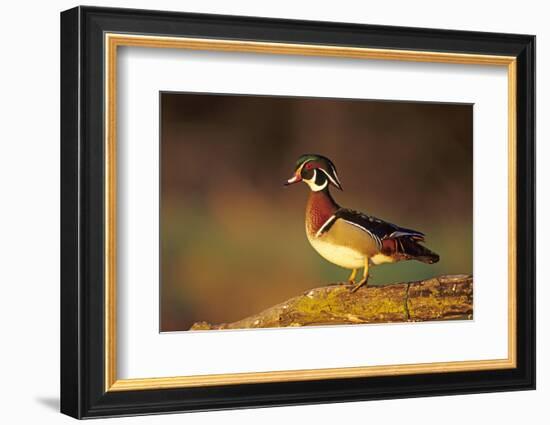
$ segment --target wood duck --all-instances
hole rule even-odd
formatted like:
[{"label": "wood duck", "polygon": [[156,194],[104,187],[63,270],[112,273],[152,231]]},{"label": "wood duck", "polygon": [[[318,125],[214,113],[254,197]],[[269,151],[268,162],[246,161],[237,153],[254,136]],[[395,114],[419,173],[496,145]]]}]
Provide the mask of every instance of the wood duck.
[{"label": "wood duck", "polygon": [[[353,293],[367,283],[369,276],[369,265],[377,265],[385,263],[393,263],[404,260],[415,260],[430,264],[438,262],[440,256],[420,244],[424,239],[424,234],[418,231],[401,227],[366,214],[339,206],[332,197],[329,191],[330,185],[343,190],[334,165],[328,158],[315,154],[306,154],[298,158],[293,176],[284,185],[289,185],[303,181],[310,187],[310,193],[306,208],[305,223],[307,238],[315,250],[325,259],[339,266],[352,270],[349,280]],[[355,277],[359,268],[364,268],[362,279],[356,284]]]}]

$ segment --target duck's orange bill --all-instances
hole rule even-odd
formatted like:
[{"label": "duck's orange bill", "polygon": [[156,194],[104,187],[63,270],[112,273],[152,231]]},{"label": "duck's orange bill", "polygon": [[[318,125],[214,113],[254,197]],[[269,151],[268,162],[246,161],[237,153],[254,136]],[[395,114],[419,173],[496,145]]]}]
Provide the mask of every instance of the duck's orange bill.
[{"label": "duck's orange bill", "polygon": [[285,186],[288,185],[289,185],[302,181],[302,179],[300,175],[294,175],[294,176],[287,180],[284,184]]}]

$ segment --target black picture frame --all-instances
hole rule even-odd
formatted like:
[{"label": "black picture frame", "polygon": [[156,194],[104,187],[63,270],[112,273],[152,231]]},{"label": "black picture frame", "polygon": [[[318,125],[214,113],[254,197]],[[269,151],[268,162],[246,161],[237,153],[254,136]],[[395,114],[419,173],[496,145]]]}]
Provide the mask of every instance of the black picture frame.
[{"label": "black picture frame", "polygon": [[[80,418],[320,403],[535,389],[535,36],[525,35],[380,26],[123,9],[78,7],[61,12],[61,413]],[[105,390],[104,261],[104,144],[104,36],[105,32],[130,33],[288,43],[513,56],[517,59],[517,367],[511,369],[287,382],[110,392]]]}]

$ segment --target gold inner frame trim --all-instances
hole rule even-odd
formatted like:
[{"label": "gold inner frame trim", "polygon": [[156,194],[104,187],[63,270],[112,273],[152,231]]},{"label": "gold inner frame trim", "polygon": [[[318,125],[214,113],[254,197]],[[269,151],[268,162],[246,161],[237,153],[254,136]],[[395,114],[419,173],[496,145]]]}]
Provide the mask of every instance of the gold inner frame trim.
[{"label": "gold inner frame trim", "polygon": [[[104,372],[105,391],[120,391],[260,383],[400,375],[423,373],[440,373],[464,371],[476,371],[515,368],[517,364],[516,349],[516,253],[516,146],[517,142],[516,115],[516,57],[505,56],[383,49],[244,41],[135,35],[105,33],[105,47],[105,188],[105,368]],[[122,46],[254,53],[403,61],[502,66],[507,67],[508,77],[508,305],[508,357],[504,359],[351,367],[264,372],[125,379],[118,379],[116,369],[117,356],[116,319],[116,186],[116,149],[117,49]]]}]

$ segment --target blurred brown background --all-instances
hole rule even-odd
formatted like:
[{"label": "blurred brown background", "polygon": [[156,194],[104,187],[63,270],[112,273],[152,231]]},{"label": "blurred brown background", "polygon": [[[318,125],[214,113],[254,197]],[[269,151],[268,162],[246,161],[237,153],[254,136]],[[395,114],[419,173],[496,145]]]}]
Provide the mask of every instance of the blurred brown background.
[{"label": "blurred brown background", "polygon": [[346,279],[350,272],[322,259],[307,242],[304,227],[304,213],[308,190],[305,184],[283,187],[284,181],[292,175],[297,157],[304,153],[317,153],[328,156],[335,164],[345,191],[331,190],[339,205],[360,210],[394,223],[426,233],[427,246],[441,255],[441,261],[434,265],[408,262],[372,267],[370,284],[415,280],[448,273],[472,273],[472,237],[473,180],[472,105],[464,105],[329,99],[172,93],[161,93],[161,331],[187,330],[195,321],[231,322],[255,313],[311,288]]}]

